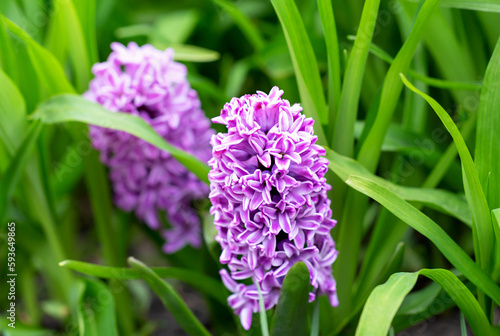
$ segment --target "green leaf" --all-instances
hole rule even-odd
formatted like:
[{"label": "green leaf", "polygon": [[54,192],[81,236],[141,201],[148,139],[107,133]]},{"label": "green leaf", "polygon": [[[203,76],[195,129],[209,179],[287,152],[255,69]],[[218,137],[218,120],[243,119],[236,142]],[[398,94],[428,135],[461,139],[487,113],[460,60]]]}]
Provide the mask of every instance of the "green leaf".
[{"label": "green leaf", "polygon": [[256,51],[260,50],[264,46],[265,42],[258,29],[256,28],[248,17],[240,11],[240,10],[234,3],[227,0],[211,0],[229,14]]},{"label": "green leaf", "polygon": [[500,277],[500,208],[499,208],[492,210],[492,218],[493,222],[496,241],[497,242],[496,247],[496,262],[492,277],[492,278],[498,282],[498,280]]},{"label": "green leaf", "polygon": [[363,310],[356,332],[356,336],[383,336],[387,335],[392,321],[405,296],[409,293],[414,286],[419,275],[423,275],[438,283],[446,290],[457,304],[468,321],[471,328],[476,335],[495,335],[494,329],[490,325],[484,313],[476,299],[463,283],[450,271],[442,269],[423,269],[418,272],[412,273],[395,273],[385,284],[377,286],[371,293]]},{"label": "green leaf", "polygon": [[445,190],[433,189],[428,189],[400,186],[377,176],[369,172],[366,168],[356,161],[347,157],[341,155],[328,148],[326,156],[329,161],[329,168],[344,181],[348,179],[350,175],[357,175],[374,182],[383,187],[391,191],[403,199],[407,201],[417,202],[444,213],[455,217],[470,226],[472,221],[472,215],[466,201],[461,197]]},{"label": "green leaf", "polygon": [[190,335],[201,335],[206,336],[210,334],[195,316],[188,307],[172,286],[162,280],[156,273],[141,262],[132,257],[129,257],[128,262],[132,268],[136,270],[158,296],[166,307],[174,317],[181,327]]},{"label": "green leaf", "polygon": [[[466,90],[470,90],[474,91],[482,87],[482,82],[471,82],[457,81],[445,80],[431,77],[423,75],[416,71],[412,69],[408,69],[408,74],[409,76],[418,80],[433,87],[445,89]],[[374,43],[370,43],[370,53],[381,59],[391,65],[394,59],[385,51]],[[355,40],[357,36],[348,36],[348,39]]]},{"label": "green leaf", "polygon": [[465,318],[463,314],[464,313],[460,313],[460,317],[461,333],[462,336],[468,336],[467,328]]},{"label": "green leaf", "polygon": [[298,335],[307,335],[307,308],[310,283],[310,276],[307,266],[302,262],[298,262],[289,270],[284,280],[273,320],[271,335],[275,336]]},{"label": "green leaf", "polygon": [[326,145],[326,139],[321,124],[328,124],[328,118],[326,104],[316,58],[306,30],[303,22],[294,0],[271,0],[283,29],[296,74],[301,101],[305,114],[311,117],[319,123],[316,124],[315,131],[318,136],[318,143],[322,145]]},{"label": "green leaf", "polygon": [[220,58],[220,54],[218,52],[197,46],[191,45],[170,45],[175,51],[174,55],[174,59],[179,61],[198,62],[212,62],[217,60]]},{"label": "green leaf", "polygon": [[165,14],[155,22],[155,33],[161,35],[166,41],[166,42],[178,44],[184,44],[192,33],[196,26],[199,19],[199,12],[190,8],[189,10],[181,10]]},{"label": "green leaf", "polygon": [[337,100],[340,100],[341,82],[340,59],[340,53],[336,26],[332,3],[330,0],[318,0],[318,7],[324,34],[327,52],[328,68],[328,97],[329,121],[331,130],[336,120]]},{"label": "green leaf", "polygon": [[416,88],[402,75],[400,76],[406,86],[426,100],[431,106],[439,117],[448,131],[451,135],[456,146],[462,163],[464,184],[466,194],[468,202],[471,206],[474,220],[473,225],[474,246],[477,259],[484,270],[490,270],[492,266],[490,257],[493,252],[493,229],[491,223],[490,211],[485,196],[483,192],[475,166],[466,144],[454,122],[445,110],[432,98]]},{"label": "green leaf", "polygon": [[31,61],[34,68],[38,75],[38,78],[47,92],[49,96],[60,93],[73,93],[74,89],[67,79],[63,69],[58,61],[50,52],[35,41],[24,31],[18,26],[8,19],[2,16],[1,15],[9,30],[18,37],[25,43]]},{"label": "green leaf", "polygon": [[6,73],[13,81],[17,83],[19,79],[18,66],[18,61],[16,57],[12,42],[8,34],[7,29],[2,19],[0,17],[0,50],[3,50],[0,54],[0,65]]},{"label": "green leaf", "polygon": [[127,132],[157,147],[162,150],[167,151],[203,181],[208,183],[208,166],[192,155],[166,142],[152,127],[139,117],[128,114],[112,112],[105,109],[100,105],[89,101],[82,97],[74,95],[59,95],[48,100],[39,105],[32,118],[36,119],[40,119],[43,123],[50,124],[75,121]]},{"label": "green leaf", "polygon": [[16,148],[21,140],[20,136],[24,134],[26,127],[26,106],[23,97],[16,86],[6,74],[0,69],[0,139],[5,145],[10,155],[13,155]]},{"label": "green leaf", "polygon": [[[389,69],[385,77],[378,105],[373,123],[362,144],[357,157],[359,162],[371,172],[375,172],[380,157],[382,144],[389,127],[401,93],[403,86],[398,77],[399,73],[409,68],[409,67],[427,22],[440,0],[426,0],[419,11],[410,34]],[[348,315],[352,301],[351,292],[357,270],[362,237],[362,225],[368,201],[364,196],[349,189],[345,197],[342,192],[342,185],[338,182],[333,184],[334,195],[338,194],[334,199],[334,204],[341,207],[342,215],[340,222],[350,223],[348,226],[340,226],[337,242],[342,248],[342,252],[339,256],[334,266],[334,270],[337,275],[337,286],[339,294],[339,308],[335,311],[341,321]],[[343,113],[340,108],[339,116]]]},{"label": "green leaf", "polygon": [[[67,41],[69,44],[69,54],[75,75],[76,86],[80,92],[85,91],[90,80],[91,71],[91,65],[87,45],[87,41],[83,31],[81,23],[72,0],[61,2],[55,2],[54,13],[63,17],[63,21],[65,24],[65,30],[58,34],[67,34],[68,38]],[[87,32],[90,33],[90,27],[87,27]],[[90,35],[88,40],[90,43]]]},{"label": "green leaf", "polygon": [[498,189],[500,185],[500,142],[498,139],[498,132],[500,129],[500,84],[498,80],[500,77],[500,39],[499,39],[488,65],[483,83],[483,88],[481,93],[476,132],[475,159],[475,163],[483,190],[485,190],[486,195],[490,209],[500,208],[500,193]]},{"label": "green leaf", "polygon": [[393,318],[404,299],[414,286],[418,277],[418,273],[396,273],[390,277],[386,283],[378,286],[372,291],[363,309],[358,326],[356,330],[356,336],[368,336],[387,335]]},{"label": "green leaf", "polygon": [[106,286],[97,280],[85,279],[79,285],[80,296],[78,302],[79,335],[84,336],[94,336],[107,335],[111,336],[118,335],[115,313],[115,302],[112,294]]},{"label": "green leaf", "polygon": [[405,72],[409,67],[427,22],[440,0],[426,0],[423,4],[420,10],[409,35],[390,67],[385,78],[382,90],[381,98],[375,120],[365,140],[361,146],[358,156],[358,160],[373,173],[379,160],[382,143],[397,105],[403,86],[398,77],[400,73]]},{"label": "green leaf", "polygon": [[[356,39],[348,60],[344,76],[344,82],[342,88],[342,93],[339,106],[335,128],[331,142],[332,148],[341,154],[349,157],[353,157],[354,147],[354,127],[357,117],[362,82],[367,61],[370,44],[372,39],[377,20],[373,20],[378,14],[380,0],[370,0],[365,3],[359,27],[360,34],[360,38]],[[341,191],[345,187],[341,185]]]},{"label": "green leaf", "polygon": [[[227,290],[220,282],[213,278],[192,270],[170,267],[158,267],[152,269],[159,277],[175,279],[179,280],[188,284],[205,294],[210,296],[215,299],[223,305],[227,305]],[[60,263],[60,266],[85,274],[100,278],[124,280],[137,279],[142,278],[136,270],[128,268],[113,267],[97,265],[73,260],[66,260]]]},{"label": "green leaf", "polygon": [[446,233],[442,228],[428,217],[411,205],[390,191],[372,181],[356,176],[352,176],[345,182],[353,188],[375,200],[381,204],[396,216],[426,237],[437,247],[450,262],[455,267],[468,279],[489,296],[498,304],[500,301],[500,289],[491,279]]},{"label": "green leaf", "polygon": [[410,315],[422,313],[424,311],[431,305],[441,292],[442,288],[436,283],[433,283],[428,286],[418,291],[414,292],[410,294],[406,297],[396,315]]},{"label": "green leaf", "polygon": [[39,121],[35,121],[30,127],[22,143],[17,150],[6,171],[2,176],[0,183],[0,221],[4,218],[8,202],[13,193],[19,179],[23,173],[28,160],[31,156],[31,153],[41,131],[42,125]]},{"label": "green leaf", "polygon": [[84,37],[85,37],[87,49],[88,49],[90,61],[92,64],[98,61],[98,57],[96,35],[96,0],[80,0],[73,2],[80,21]]},{"label": "green leaf", "polygon": [[480,11],[495,12],[500,12],[500,3],[496,0],[442,0],[442,5],[447,7],[463,9]]}]

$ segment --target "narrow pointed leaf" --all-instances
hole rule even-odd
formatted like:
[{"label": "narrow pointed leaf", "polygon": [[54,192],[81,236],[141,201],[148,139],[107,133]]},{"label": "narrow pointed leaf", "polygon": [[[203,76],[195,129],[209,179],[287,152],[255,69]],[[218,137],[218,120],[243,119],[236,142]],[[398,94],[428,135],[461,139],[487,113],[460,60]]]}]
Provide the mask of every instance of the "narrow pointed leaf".
[{"label": "narrow pointed leaf", "polygon": [[326,104],[316,58],[306,30],[298,9],[294,0],[271,0],[271,1],[283,28],[294,67],[300,94],[302,106],[304,107],[304,113],[317,121],[315,128],[315,132],[318,136],[319,144],[326,145],[325,135],[321,126],[328,123],[328,118]]},{"label": "narrow pointed leaf", "polygon": [[18,26],[11,21],[4,17],[2,17],[9,30],[23,41],[26,45],[30,59],[37,74],[39,79],[49,95],[52,95],[60,93],[70,93],[74,92],[74,89],[68,80],[61,65],[57,60],[50,52],[35,41],[24,31]]},{"label": "narrow pointed leaf", "polygon": [[195,316],[172,286],[162,280],[156,273],[141,262],[131,257],[127,260],[131,267],[135,269],[148,284],[151,288],[158,296],[166,307],[174,317],[181,327],[190,335],[208,336],[210,334]]},{"label": "narrow pointed leaf", "polygon": [[401,74],[401,78],[406,86],[426,100],[431,106],[439,117],[448,131],[451,135],[456,146],[462,163],[464,177],[464,185],[468,202],[471,206],[474,220],[473,227],[475,250],[478,259],[483,269],[487,270],[492,267],[490,257],[493,251],[493,231],[490,214],[486,198],[481,186],[476,168],[466,144],[456,125],[446,111],[431,97],[420,91],[415,87]]},{"label": "narrow pointed leaf", "polygon": [[[195,271],[172,267],[153,267],[152,270],[161,278],[177,279],[189,285],[203,293],[210,296],[218,301],[223,305],[227,304],[228,291],[220,282],[213,278]],[[136,270],[130,268],[112,267],[92,264],[84,262],[71,260],[66,260],[60,263],[61,268],[62,266],[81,273],[105,279],[114,279],[123,280],[138,279],[141,277]]]},{"label": "narrow pointed leaf", "polygon": [[399,218],[433,242],[435,246],[439,249],[448,260],[455,267],[468,279],[495,301],[497,304],[500,303],[500,289],[484,271],[453,241],[441,227],[424,214],[389,190],[373,182],[361,177],[352,176],[345,182],[360,192],[372,198],[381,204]]},{"label": "narrow pointed leaf", "polygon": [[500,208],[500,192],[498,189],[500,185],[500,143],[498,134],[500,129],[500,83],[498,80],[500,77],[500,39],[499,39],[486,71],[481,94],[479,107],[476,133],[475,162],[481,184],[486,195],[490,209]]},{"label": "narrow pointed leaf", "polygon": [[39,105],[32,118],[37,119],[41,119],[43,123],[50,124],[74,121],[127,132],[159,148],[168,152],[195,174],[203,181],[208,182],[208,166],[192,155],[166,142],[152,127],[139,117],[123,113],[117,113],[106,110],[100,105],[89,101],[80,96],[72,95],[59,95],[48,100]]},{"label": "narrow pointed leaf", "polygon": [[5,145],[10,154],[13,154],[21,139],[20,135],[24,134],[26,127],[26,107],[24,99],[18,89],[10,78],[6,75],[4,71],[0,70],[0,139]]},{"label": "narrow pointed leaf", "polygon": [[457,304],[469,323],[475,335],[495,335],[495,333],[479,304],[473,295],[467,288],[454,274],[447,270],[441,269],[423,269],[414,273],[395,273],[386,283],[375,288],[370,295],[364,308],[356,332],[356,336],[385,336],[388,332],[394,317],[403,300],[414,286],[419,275],[425,276],[433,280],[446,290]]},{"label": "narrow pointed leaf", "polygon": [[445,190],[416,188],[410,187],[400,186],[377,176],[369,172],[366,168],[356,161],[347,157],[341,155],[332,150],[328,149],[326,156],[329,160],[329,168],[335,172],[343,181],[347,180],[350,175],[355,175],[363,177],[376,183],[390,190],[403,199],[407,201],[418,202],[459,219],[471,227],[472,215],[468,205],[464,198]]},{"label": "narrow pointed leaf", "polygon": [[117,326],[115,315],[115,304],[113,296],[109,289],[105,285],[98,281],[89,279],[84,279],[80,285],[80,297],[78,303],[78,309],[79,331],[81,336],[96,336],[105,335],[114,336],[118,335]]},{"label": "narrow pointed leaf", "polygon": [[271,336],[302,335],[307,335],[307,308],[310,283],[310,276],[307,266],[302,262],[298,262],[289,270],[285,278],[276,309],[273,320],[273,324],[271,332]]},{"label": "narrow pointed leaf", "polygon": [[23,173],[26,165],[31,155],[31,153],[41,131],[42,125],[39,121],[35,121],[31,126],[22,143],[17,150],[15,155],[9,163],[9,165],[5,173],[1,176],[0,185],[0,220],[4,218],[6,208],[9,200],[13,193],[18,181]]}]

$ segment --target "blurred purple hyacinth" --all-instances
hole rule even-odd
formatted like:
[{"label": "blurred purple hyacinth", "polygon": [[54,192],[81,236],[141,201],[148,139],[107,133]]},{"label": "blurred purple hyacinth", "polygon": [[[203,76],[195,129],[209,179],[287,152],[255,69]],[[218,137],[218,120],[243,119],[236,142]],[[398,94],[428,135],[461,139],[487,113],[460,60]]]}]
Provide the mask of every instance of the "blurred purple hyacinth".
[{"label": "blurred purple hyacinth", "polygon": [[[94,64],[92,71],[95,76],[84,96],[112,111],[127,113],[141,117],[155,129],[165,140],[207,162],[211,155],[210,138],[214,132],[210,129],[210,122],[201,109],[201,104],[196,91],[192,89],[186,79],[187,69],[183,64],[173,61],[174,50],[159,51],[150,45],[139,46],[130,42],[127,47],[114,42],[111,46],[113,51],[106,62]],[[166,240],[164,247],[165,253],[173,253],[188,244],[198,248],[201,244],[200,220],[191,203],[195,200],[206,197],[209,191],[207,186],[168,153],[124,132],[94,126],[90,127],[90,136],[94,147],[100,151],[100,160],[109,167],[117,206],[126,211],[133,211],[152,228],[161,230]],[[159,209],[166,212],[171,228],[163,230],[158,214]]]},{"label": "blurred purple hyacinth", "polygon": [[[281,97],[284,92],[274,87],[268,95],[262,92],[233,99],[224,106],[219,117],[212,120],[228,127],[228,133],[220,133],[212,137],[213,155],[209,163],[212,169],[209,174],[211,185],[210,199],[212,203],[211,213],[215,216],[215,225],[218,232],[216,239],[222,248],[221,263],[228,265],[229,272],[225,269],[220,272],[225,285],[233,293],[228,300],[229,305],[239,314],[244,328],[250,329],[253,313],[259,310],[256,282],[261,286],[266,310],[276,305],[285,275],[295,262],[302,261],[307,265],[314,291],[310,293],[310,301],[314,300],[316,294],[327,294],[333,307],[337,305],[336,286],[331,267],[337,256],[334,242],[329,231],[337,224],[331,217],[330,201],[327,197],[327,192],[330,188],[324,176],[328,169],[328,160],[323,157],[325,149],[315,144],[317,138],[313,133],[313,120],[304,116],[299,104],[292,105]],[[254,284],[246,285],[236,281],[252,278]]]}]

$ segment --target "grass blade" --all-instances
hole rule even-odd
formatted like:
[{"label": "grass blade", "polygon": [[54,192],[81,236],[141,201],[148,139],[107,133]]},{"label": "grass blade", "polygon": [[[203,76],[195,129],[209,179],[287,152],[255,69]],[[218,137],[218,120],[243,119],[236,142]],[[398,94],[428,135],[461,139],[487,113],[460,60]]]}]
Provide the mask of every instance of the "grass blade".
[{"label": "grass blade", "polygon": [[389,181],[379,177],[369,172],[366,168],[356,161],[338,154],[334,150],[327,149],[326,157],[329,159],[329,168],[334,171],[337,176],[343,181],[347,180],[350,175],[357,175],[372,181],[385,188],[393,192],[404,200],[421,203],[429,207],[452,216],[471,226],[472,220],[472,215],[467,203],[463,198],[445,190],[416,188],[397,185]]},{"label": "grass blade", "polygon": [[[227,303],[227,290],[220,282],[213,278],[191,270],[171,267],[158,267],[156,268],[151,268],[159,277],[164,278],[176,279],[186,283],[203,293],[212,297],[225,306]],[[84,262],[71,260],[66,260],[60,263],[60,266],[85,274],[100,278],[107,279],[128,280],[141,278],[138,272],[133,269],[129,268],[102,266]]]},{"label": "grass blade", "polygon": [[292,266],[285,277],[276,309],[273,320],[271,335],[276,336],[299,335],[307,335],[307,307],[310,283],[310,276],[307,266],[302,262],[298,262]]},{"label": "grass blade", "polygon": [[252,45],[256,51],[260,50],[264,45],[264,41],[259,31],[245,15],[231,2],[227,0],[211,0],[216,4],[226,11],[230,15],[246,37]]},{"label": "grass blade", "polygon": [[481,93],[476,132],[475,158],[475,162],[481,184],[485,192],[490,209],[500,208],[500,193],[498,189],[500,185],[500,141],[498,141],[498,132],[500,129],[500,84],[498,80],[500,77],[500,39],[499,39],[486,71],[483,85],[483,89]]},{"label": "grass blade", "polygon": [[493,252],[493,236],[494,236],[488,204],[484,195],[474,163],[465,143],[456,125],[448,114],[434,99],[418,90],[402,75],[400,76],[406,86],[426,100],[431,106],[437,114],[452,137],[461,159],[464,175],[464,183],[467,199],[472,208],[473,218],[473,230],[475,251],[480,264],[483,269],[488,271],[493,267],[490,256]]},{"label": "grass blade", "polygon": [[341,83],[340,60],[340,53],[335,19],[333,10],[332,1],[328,0],[318,0],[318,6],[326,44],[328,65],[328,98],[329,120],[329,126],[332,130],[336,119],[336,115],[338,100],[340,100]]},{"label": "grass blade", "polygon": [[15,52],[13,47],[12,42],[9,36],[5,25],[2,19],[0,17],[0,50],[2,50],[2,53],[0,53],[0,65],[2,68],[15,83],[18,83],[19,77],[18,68],[18,64],[16,58]]},{"label": "grass blade", "polygon": [[388,332],[393,318],[404,299],[414,286],[418,278],[418,273],[396,273],[384,284],[376,287],[370,295],[364,307],[356,332],[355,336],[385,336]]},{"label": "grass blade", "polygon": [[442,0],[442,5],[447,7],[478,11],[495,12],[500,12],[500,3],[496,0]]},{"label": "grass blade", "polygon": [[426,0],[422,6],[419,12],[409,36],[400,50],[389,69],[384,81],[381,98],[375,121],[360,149],[358,156],[358,161],[373,172],[377,165],[380,156],[381,146],[396,107],[403,86],[398,77],[400,73],[404,72],[408,69],[427,22],[440,0]]},{"label": "grass blade", "polygon": [[306,30],[298,9],[294,0],[270,0],[277,14],[283,29],[295,71],[302,105],[304,109],[304,113],[314,119],[317,123],[315,129],[319,144],[326,145],[326,140],[324,132],[321,126],[328,124],[328,118],[326,104],[316,58]]},{"label": "grass blade", "polygon": [[123,113],[117,113],[106,110],[100,105],[89,101],[80,96],[72,95],[59,95],[48,100],[39,105],[32,117],[35,119],[40,119],[43,123],[50,124],[75,121],[123,131],[127,132],[159,148],[168,152],[178,160],[203,181],[208,182],[208,166],[190,154],[166,142],[152,127],[139,117]]},{"label": "grass blade", "polygon": [[190,335],[195,335],[208,336],[210,334],[195,316],[175,290],[170,285],[165,282],[153,271],[141,262],[132,257],[127,260],[131,267],[135,269],[148,284],[151,288],[158,296],[166,307],[174,317],[181,327]]},{"label": "grass blade", "polygon": [[[340,154],[352,157],[354,150],[354,126],[357,118],[358,108],[362,82],[369,51],[370,44],[372,40],[379,8],[380,0],[369,0],[365,2],[359,28],[359,37],[355,41],[348,60],[345,72],[341,98],[338,111],[338,116],[335,124],[335,128],[331,142],[331,147]],[[343,184],[340,188],[344,189]]]},{"label": "grass blade", "polygon": [[352,176],[345,182],[360,192],[370,197],[378,202],[403,221],[433,242],[434,244],[450,262],[455,267],[466,277],[479,288],[494,300],[497,304],[500,303],[500,289],[491,279],[446,233],[442,228],[428,217],[411,205],[390,191],[364,178],[356,176]]}]

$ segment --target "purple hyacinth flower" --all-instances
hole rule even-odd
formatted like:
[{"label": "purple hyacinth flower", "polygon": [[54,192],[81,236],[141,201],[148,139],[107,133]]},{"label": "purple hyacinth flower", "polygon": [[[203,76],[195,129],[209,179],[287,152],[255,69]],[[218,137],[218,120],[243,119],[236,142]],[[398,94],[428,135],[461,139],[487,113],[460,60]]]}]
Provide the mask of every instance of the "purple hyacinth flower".
[{"label": "purple hyacinth flower", "polygon": [[[201,108],[201,104],[196,91],[192,89],[186,79],[187,69],[183,64],[173,61],[174,50],[159,51],[150,45],[139,46],[135,43],[129,43],[127,47],[117,43],[112,43],[111,47],[113,51],[106,62],[95,64],[92,69],[95,78],[91,81],[89,90],[83,95],[89,100],[100,104],[109,110],[139,116],[153,127],[155,131],[170,143],[206,162],[211,158],[211,148],[209,142],[213,132],[210,128],[210,123]],[[173,253],[188,244],[198,248],[201,244],[200,219],[192,206],[193,201],[207,196],[209,191],[207,186],[168,153],[157,148],[125,132],[100,127],[90,126],[90,136],[94,147],[100,151],[101,161],[109,167],[116,205],[126,211],[134,211],[138,218],[146,222],[151,228],[161,230],[166,241],[164,248],[165,253]],[[163,230],[158,211],[164,211],[172,228]]]},{"label": "purple hyacinth flower", "polygon": [[[227,133],[220,133],[212,137],[213,155],[209,163],[211,170],[209,174],[211,209],[218,234],[215,239],[222,247],[220,261],[229,267],[220,272],[224,284],[233,293],[228,299],[228,303],[240,317],[243,327],[248,330],[251,326],[252,314],[259,311],[258,292],[255,283],[260,284],[266,310],[277,304],[282,284],[287,273],[296,262],[302,261],[307,265],[310,275],[310,282],[314,289],[309,296],[311,301],[319,294],[327,294],[332,306],[337,306],[336,284],[332,274],[332,265],[338,253],[329,231],[337,224],[331,217],[330,201],[327,197],[327,192],[330,188],[324,176],[328,169],[328,160],[324,158],[325,149],[316,144],[317,138],[314,134],[313,120],[304,116],[299,104],[292,105],[281,97],[284,92],[274,87],[268,95],[262,92],[233,99],[224,106],[219,117],[213,118],[214,122],[227,126]],[[238,281],[251,278],[253,284],[247,285]]]}]

